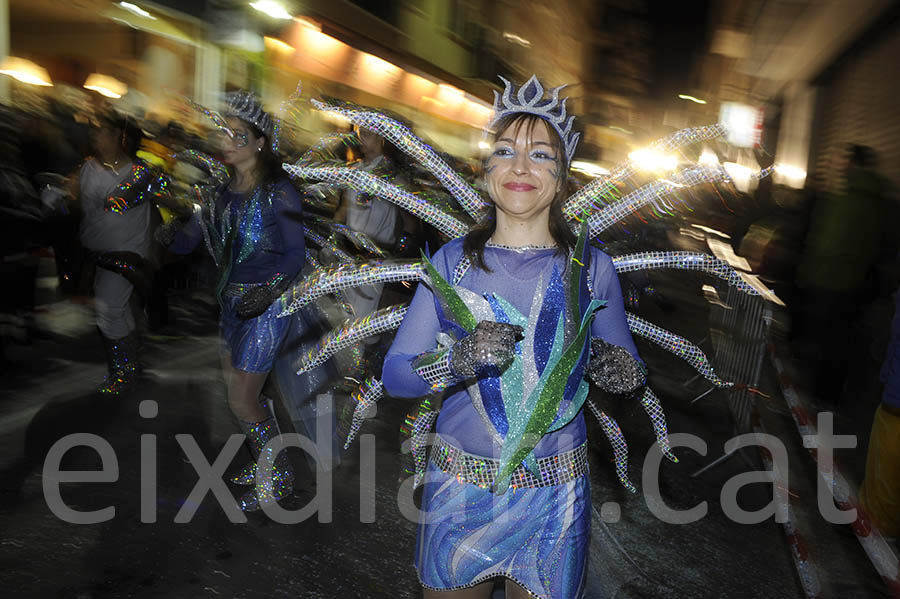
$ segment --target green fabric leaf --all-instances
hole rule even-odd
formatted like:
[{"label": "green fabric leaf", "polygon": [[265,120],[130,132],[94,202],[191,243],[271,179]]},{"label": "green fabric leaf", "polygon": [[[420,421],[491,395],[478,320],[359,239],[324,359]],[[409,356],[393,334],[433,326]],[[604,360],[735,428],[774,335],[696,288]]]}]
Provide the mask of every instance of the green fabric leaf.
[{"label": "green fabric leaf", "polygon": [[469,333],[475,330],[477,321],[469,309],[450,284],[441,276],[428,258],[420,251],[424,265],[431,282],[432,290],[440,303],[446,310],[446,317],[451,318],[463,329]]},{"label": "green fabric leaf", "polygon": [[552,422],[562,398],[561,392],[556,399],[555,408],[548,405],[540,406],[542,391],[560,358],[564,355],[563,347],[565,334],[564,321],[564,314],[560,314],[557,324],[557,328],[547,365],[542,375],[527,399],[516,406],[511,400],[508,405],[504,396],[504,404],[510,424],[501,452],[501,462],[497,478],[495,480],[495,491],[502,494],[508,487],[512,473],[518,465],[529,458],[534,447],[540,440],[542,434],[536,437],[529,435],[528,430],[539,411],[543,415],[552,408],[552,413],[546,427]]},{"label": "green fabric leaf", "polygon": [[580,308],[580,302],[581,280],[584,267],[584,259],[588,228],[587,220],[583,220],[577,240],[576,247],[570,259],[569,269],[568,284],[569,304],[574,316]]},{"label": "green fabric leaf", "polygon": [[534,393],[539,393],[539,397],[523,430],[517,439],[514,450],[509,451],[510,439],[508,434],[501,455],[501,464],[495,484],[495,492],[502,494],[507,490],[512,473],[518,465],[530,455],[536,445],[551,426],[556,417],[568,377],[582,353],[594,311],[598,308],[601,302],[592,300],[583,316],[577,336],[551,368],[550,361],[544,373],[550,372],[546,379],[543,375]]}]

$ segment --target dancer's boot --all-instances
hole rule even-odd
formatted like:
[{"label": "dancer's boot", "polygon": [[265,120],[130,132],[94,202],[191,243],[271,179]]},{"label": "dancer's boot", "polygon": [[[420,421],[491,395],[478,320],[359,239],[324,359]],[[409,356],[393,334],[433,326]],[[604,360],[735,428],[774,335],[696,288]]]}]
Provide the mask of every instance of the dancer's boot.
[{"label": "dancer's boot", "polygon": [[[257,469],[257,462],[253,459],[228,479],[232,484],[246,486],[250,486],[255,484],[256,473]],[[275,417],[273,405],[273,401],[265,395],[260,395],[260,404],[267,413],[269,418],[274,419]],[[292,484],[294,477],[292,472],[288,473],[284,473],[282,477]],[[274,467],[278,467],[278,461]]]},{"label": "dancer's boot", "polygon": [[107,361],[108,372],[98,389],[100,393],[112,395],[120,395],[132,389],[140,373],[141,369],[138,360],[138,340],[137,333],[133,331],[123,338],[113,340],[102,335]]},{"label": "dancer's boot", "polygon": [[[277,501],[292,494],[294,474],[286,451],[282,450],[275,456],[271,476],[266,478],[256,477],[254,488],[240,498],[239,503],[242,511],[256,511],[264,505]],[[265,448],[267,443],[281,434],[277,422],[274,416],[260,422],[249,422],[239,421],[241,427],[246,436],[253,458],[258,461],[262,453],[273,451]]]}]

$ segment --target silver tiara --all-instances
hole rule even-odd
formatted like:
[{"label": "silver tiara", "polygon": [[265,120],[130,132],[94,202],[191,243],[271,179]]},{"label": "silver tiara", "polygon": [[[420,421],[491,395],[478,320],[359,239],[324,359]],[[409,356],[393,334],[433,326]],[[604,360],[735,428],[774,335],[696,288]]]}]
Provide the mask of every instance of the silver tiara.
[{"label": "silver tiara", "polygon": [[229,92],[226,96],[226,103],[225,116],[230,116],[238,118],[257,127],[271,142],[272,134],[272,120],[269,114],[263,110],[261,104],[256,96],[250,92],[241,90],[236,92]]},{"label": "silver tiara", "polygon": [[501,119],[508,114],[521,113],[533,114],[543,119],[554,128],[562,141],[567,159],[567,164],[570,164],[581,134],[572,131],[575,115],[567,116],[566,107],[566,98],[559,100],[559,92],[566,86],[561,86],[551,89],[549,98],[544,99],[544,88],[538,80],[535,74],[514,93],[515,85],[501,76],[505,86],[502,96],[499,92],[494,91],[494,113],[489,125],[490,129]]}]

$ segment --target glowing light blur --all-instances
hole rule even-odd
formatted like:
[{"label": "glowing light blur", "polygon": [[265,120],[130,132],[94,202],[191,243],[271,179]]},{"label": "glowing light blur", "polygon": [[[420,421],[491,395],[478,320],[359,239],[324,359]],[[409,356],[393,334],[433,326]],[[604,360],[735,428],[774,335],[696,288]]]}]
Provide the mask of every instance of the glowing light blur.
[{"label": "glowing light blur", "polygon": [[313,31],[321,32],[321,25],[316,22],[304,17],[293,17],[294,22],[308,29],[315,30]]},{"label": "glowing light blur", "polygon": [[508,32],[503,32],[503,38],[512,43],[515,43],[527,48],[531,46],[531,42],[530,41],[515,34]]},{"label": "glowing light blur", "polygon": [[699,104],[707,104],[706,100],[701,99],[694,97],[690,95],[682,94],[678,94],[678,98],[689,101]]},{"label": "glowing light blur", "polygon": [[291,14],[287,12],[284,6],[280,3],[273,0],[258,0],[258,1],[250,3],[250,6],[256,10],[276,19],[289,20],[293,18]]},{"label": "glowing light blur", "polygon": [[775,172],[790,179],[805,179],[807,175],[807,171],[798,167],[790,165],[779,164],[775,166]]},{"label": "glowing light blur", "polygon": [[29,60],[11,56],[7,56],[0,67],[0,74],[7,75],[23,83],[38,86],[53,86],[47,71],[42,67]]},{"label": "glowing light blur", "polygon": [[714,166],[719,164],[719,160],[716,154],[708,149],[704,149],[699,157],[698,162],[702,165],[710,166]]},{"label": "glowing light blur", "polygon": [[379,75],[396,75],[400,73],[401,69],[395,65],[379,57],[366,53],[362,53],[365,67],[374,74]]},{"label": "glowing light blur", "polygon": [[719,120],[728,130],[727,139],[728,143],[736,146],[750,148],[761,142],[762,122],[763,115],[761,110],[752,106],[735,102],[724,102],[721,106]]},{"label": "glowing light blur", "polygon": [[750,187],[750,182],[754,172],[750,167],[733,162],[725,162],[721,164],[725,170],[732,179],[736,188],[741,191],[748,191]]},{"label": "glowing light blur", "polygon": [[674,155],[664,154],[655,150],[647,149],[641,149],[631,152],[628,156],[638,170],[649,171],[670,171],[677,169],[678,160]]},{"label": "glowing light blur", "polygon": [[96,92],[106,97],[114,99],[120,98],[127,93],[127,85],[116,78],[98,73],[92,73],[86,80],[83,87]]},{"label": "glowing light blur", "polygon": [[710,234],[716,235],[725,239],[731,239],[731,236],[720,231],[706,226],[695,223],[692,223],[691,226],[698,229]]},{"label": "glowing light blur", "polygon": [[118,3],[120,7],[136,15],[152,20],[156,20],[156,17],[147,11],[136,5],[132,3],[123,1]]},{"label": "glowing light blur", "polygon": [[571,169],[594,178],[609,175],[609,170],[595,163],[581,160],[574,160],[571,165]]},{"label": "glowing light blur", "polygon": [[264,40],[265,44],[270,46],[274,49],[287,53],[293,53],[295,50],[295,48],[289,44],[277,38],[266,36],[265,35]]}]

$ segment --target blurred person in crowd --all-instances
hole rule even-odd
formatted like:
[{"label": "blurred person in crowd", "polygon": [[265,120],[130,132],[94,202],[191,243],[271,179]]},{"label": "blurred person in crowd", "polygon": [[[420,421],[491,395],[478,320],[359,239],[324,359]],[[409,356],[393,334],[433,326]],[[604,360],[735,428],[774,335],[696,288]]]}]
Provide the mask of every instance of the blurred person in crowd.
[{"label": "blurred person in crowd", "polygon": [[[82,216],[79,231],[81,245],[93,256],[107,252],[129,251],[146,258],[150,246],[151,208],[149,203],[138,204],[123,212],[111,212],[106,210],[107,199],[114,193],[118,186],[130,177],[142,135],[141,130],[131,121],[111,111],[100,115],[98,124],[92,131],[91,140],[95,154],[84,163],[77,178]],[[134,287],[125,277],[106,269],[98,268],[94,270],[93,283],[94,303],[97,322],[103,341],[107,359],[108,373],[100,387],[102,393],[120,393],[130,388],[139,374],[140,369],[138,360],[139,338],[131,302]]]},{"label": "blurred person in crowd", "polygon": [[[420,221],[393,203],[349,189],[342,193],[334,218],[336,222],[344,223],[352,230],[365,234],[380,247],[390,251],[395,255],[402,255],[411,250],[417,236]],[[360,160],[355,163],[355,167],[385,177],[403,177],[403,154],[393,144],[386,144],[382,136],[363,128],[354,125],[353,130],[359,141]],[[378,310],[384,288],[383,282],[346,290],[345,296],[358,319]],[[366,341],[373,344],[378,342],[377,337]]]},{"label": "blurred person in crowd", "polygon": [[38,257],[27,251],[34,248],[43,235],[42,211],[39,198],[32,184],[27,177],[21,149],[21,143],[24,131],[23,125],[29,117],[27,112],[17,107],[0,106],[0,223],[2,227],[0,238],[0,283],[4,291],[0,299],[0,367],[5,366],[4,349],[8,341],[24,342],[28,340],[32,330],[32,319],[35,297],[35,283],[38,265]]},{"label": "blurred person in crowd", "polygon": [[[174,175],[177,163],[176,153],[184,148],[182,135],[185,131],[172,120],[164,127],[151,121],[145,121],[145,127],[153,126],[156,134],[153,140],[145,137],[137,156],[145,163],[164,173],[170,177]],[[150,260],[153,266],[153,277],[146,299],[147,326],[150,331],[157,331],[169,323],[168,291],[172,266],[165,263],[166,248],[157,242],[151,245]],[[166,193],[155,195],[156,209],[151,212],[152,229],[155,230],[165,223],[177,218],[190,216],[190,203],[180,201],[177,195]]]},{"label": "blurred person in crowd", "polygon": [[183,228],[175,233],[170,250],[177,254],[189,254],[210,235],[223,249],[218,253],[219,281],[216,291],[221,307],[222,366],[225,374],[228,404],[246,437],[254,462],[231,479],[235,484],[256,485],[239,499],[243,511],[256,511],[264,504],[277,501],[293,492],[294,472],[286,453],[282,451],[275,457],[272,477],[257,478],[255,465],[268,442],[281,434],[271,403],[261,392],[291,329],[294,318],[276,318],[280,310],[275,301],[300,273],[305,261],[305,241],[300,198],[281,168],[281,160],[271,147],[273,121],[256,97],[247,92],[233,92],[229,97],[225,115],[234,136],[222,136],[222,157],[233,173],[230,180],[220,188],[210,215],[195,214]]},{"label": "blurred person in crowd", "polygon": [[859,496],[860,504],[875,525],[887,536],[900,538],[900,290],[898,290],[889,346],[882,368],[880,377],[884,386],[881,401],[876,410],[872,425],[867,456],[865,478],[861,486]]},{"label": "blurred person in crowd", "polygon": [[854,144],[849,150],[845,189],[842,193],[823,196],[814,206],[803,255],[798,268],[797,283],[801,297],[795,320],[795,339],[800,341],[799,354],[803,354],[804,344],[815,362],[816,395],[830,404],[839,402],[847,375],[847,356],[856,342],[853,331],[861,306],[872,299],[875,287],[875,266],[882,249],[886,205],[884,195],[887,188],[883,177],[875,171],[875,155],[871,148]]}]

